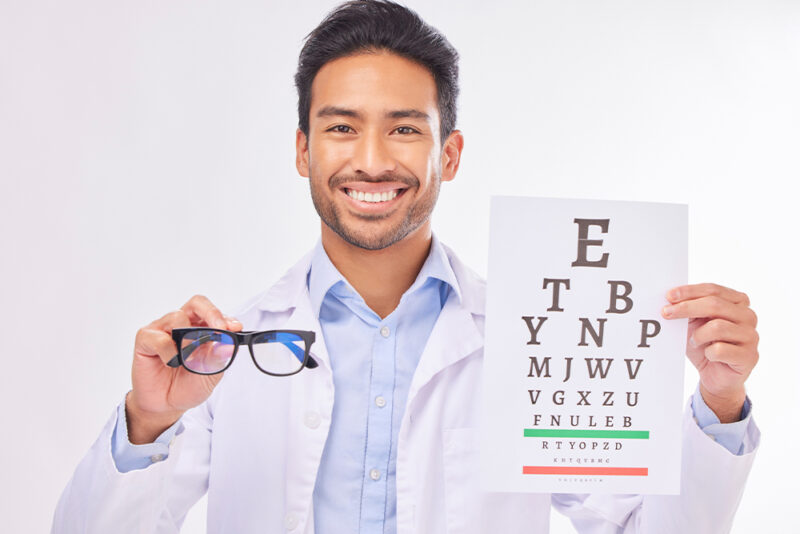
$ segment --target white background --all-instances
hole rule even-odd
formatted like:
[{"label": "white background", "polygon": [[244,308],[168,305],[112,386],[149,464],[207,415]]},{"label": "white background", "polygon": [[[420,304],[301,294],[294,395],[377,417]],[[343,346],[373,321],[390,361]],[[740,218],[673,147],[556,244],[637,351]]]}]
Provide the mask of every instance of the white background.
[{"label": "white background", "polygon": [[[0,516],[6,532],[45,532],[56,501],[69,476],[128,387],[135,330],[203,292],[226,311],[268,286],[315,241],[319,228],[305,182],[294,171],[295,92],[291,81],[302,39],[321,19],[334,2],[89,1],[0,0],[0,299],[4,331],[1,358]],[[412,2],[429,22],[441,29],[462,54],[459,126],[467,139],[459,178],[443,186],[433,228],[479,272],[486,271],[489,194],[682,202],[690,205],[690,281],[717,281],[748,292],[760,317],[761,360],[748,385],[764,438],[734,528],[735,533],[800,531],[796,514],[798,377],[796,183],[800,177],[800,3],[792,1],[538,1],[489,3],[462,0],[432,3]],[[185,532],[203,532],[202,506],[188,518]],[[553,532],[571,532],[561,519],[554,519]]]}]

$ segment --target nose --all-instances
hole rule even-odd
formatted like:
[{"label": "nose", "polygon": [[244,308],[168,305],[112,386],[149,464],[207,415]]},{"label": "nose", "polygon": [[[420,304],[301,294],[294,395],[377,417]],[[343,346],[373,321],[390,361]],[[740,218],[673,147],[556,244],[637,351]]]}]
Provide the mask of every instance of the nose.
[{"label": "nose", "polygon": [[397,163],[386,141],[380,133],[374,131],[363,134],[357,141],[351,160],[351,165],[356,173],[360,172],[373,177],[376,177],[388,172],[396,170]]}]

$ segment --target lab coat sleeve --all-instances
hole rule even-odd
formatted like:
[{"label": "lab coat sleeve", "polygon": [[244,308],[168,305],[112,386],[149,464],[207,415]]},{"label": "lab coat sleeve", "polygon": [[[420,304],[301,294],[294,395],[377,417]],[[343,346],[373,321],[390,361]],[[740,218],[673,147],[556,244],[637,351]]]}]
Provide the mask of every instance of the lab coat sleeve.
[{"label": "lab coat sleeve", "polygon": [[692,414],[691,407],[687,407],[683,421],[683,440],[680,495],[673,496],[657,495],[591,495],[553,494],[551,501],[555,509],[568,516],[580,534],[673,534],[677,532],[701,532],[705,534],[722,534],[730,531],[760,439],[760,433],[751,416],[745,433],[742,454],[734,455],[703,432],[698,426]]},{"label": "lab coat sleeve", "polygon": [[117,409],[107,422],[100,435],[80,463],[60,498],[54,516],[51,534],[94,533],[148,533],[166,534],[177,533],[190,507],[207,491],[210,454],[211,413],[205,403],[183,414],[176,436],[169,446],[169,453],[165,460],[154,463],[148,467],[123,473],[117,469],[111,450],[112,436],[117,420]]}]

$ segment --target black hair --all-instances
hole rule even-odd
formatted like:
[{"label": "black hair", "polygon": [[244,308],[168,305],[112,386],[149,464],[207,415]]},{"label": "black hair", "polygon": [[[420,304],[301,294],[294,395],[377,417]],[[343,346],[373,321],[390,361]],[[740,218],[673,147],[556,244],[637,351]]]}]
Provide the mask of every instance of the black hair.
[{"label": "black hair", "polygon": [[362,52],[387,51],[415,62],[426,68],[433,76],[437,90],[438,109],[440,116],[440,136],[443,143],[454,129],[456,121],[456,103],[459,90],[458,83],[458,53],[445,37],[437,30],[423,21],[415,12],[406,7],[387,0],[353,0],[342,4],[331,12],[307,37],[300,53],[295,80],[298,96],[299,129],[308,136],[312,81],[321,67],[332,60]]}]

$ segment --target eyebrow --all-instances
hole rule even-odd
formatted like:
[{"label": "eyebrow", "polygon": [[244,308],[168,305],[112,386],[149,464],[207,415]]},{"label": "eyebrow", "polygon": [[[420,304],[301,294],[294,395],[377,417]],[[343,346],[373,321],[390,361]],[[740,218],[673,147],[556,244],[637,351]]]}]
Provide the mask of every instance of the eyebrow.
[{"label": "eyebrow", "polygon": [[343,116],[348,117],[357,118],[361,118],[361,114],[354,110],[340,107],[332,106],[326,106],[317,111],[317,117]]},{"label": "eyebrow", "polygon": [[[345,108],[334,106],[326,106],[317,111],[317,117],[325,117],[340,116],[349,117],[357,119],[362,119],[363,117],[361,113],[353,109]],[[392,119],[410,118],[426,120],[430,120],[430,116],[426,113],[416,109],[403,109],[391,111],[386,113],[384,117]]]},{"label": "eyebrow", "polygon": [[426,121],[430,119],[430,117],[427,113],[414,109],[404,109],[400,110],[392,111],[386,114],[387,118],[397,119],[402,118],[410,118],[426,120]]}]

